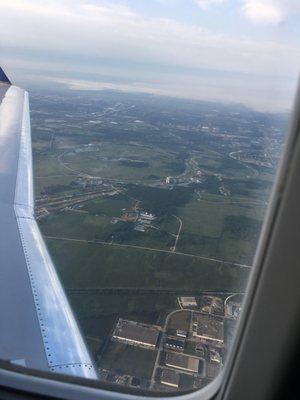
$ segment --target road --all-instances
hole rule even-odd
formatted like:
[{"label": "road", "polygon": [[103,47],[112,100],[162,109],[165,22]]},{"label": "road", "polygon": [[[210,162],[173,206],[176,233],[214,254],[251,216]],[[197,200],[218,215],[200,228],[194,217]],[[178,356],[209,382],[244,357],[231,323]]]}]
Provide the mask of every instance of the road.
[{"label": "road", "polygon": [[75,170],[70,167],[65,163],[63,162],[62,158],[65,154],[64,152],[57,157],[57,159],[61,166],[62,166],[71,172],[78,176],[80,176],[88,178],[97,178],[102,179],[102,178],[97,176],[97,177],[89,175],[89,174],[79,171]]},{"label": "road", "polygon": [[174,245],[171,252],[176,253],[176,249],[177,245],[180,235],[182,228],[182,221],[178,216],[174,215],[173,215],[179,222],[179,227],[176,237]]},{"label": "road", "polygon": [[183,256],[187,257],[191,257],[203,260],[210,261],[224,265],[234,266],[234,267],[251,269],[251,266],[243,264],[228,262],[228,261],[196,255],[175,251],[174,252],[169,250],[159,249],[142,246],[114,243],[97,240],[90,240],[70,238],[44,235],[44,238],[47,239],[63,241],[67,241],[83,243],[97,245],[101,245],[114,246],[122,248],[132,248],[163,253],[174,254]]},{"label": "road", "polygon": [[[202,289],[185,289],[163,288],[154,288],[132,287],[107,287],[99,288],[95,287],[77,288],[68,288],[64,288],[68,294],[85,295],[87,294],[92,295],[110,294],[113,295],[122,295],[126,294],[133,295],[163,294],[168,294],[180,296],[189,295],[197,296],[198,295],[225,295],[229,298],[234,295],[243,295],[246,293],[236,292],[235,293],[229,292],[203,291]],[[189,309],[183,309],[189,311]]]},{"label": "road", "polygon": [[150,383],[150,390],[155,384],[155,377],[157,368],[159,365],[159,360],[162,349],[163,351],[163,346],[164,344],[166,331],[168,323],[170,318],[174,313],[178,312],[178,310],[174,310],[168,314],[166,318],[165,323],[161,330],[160,340],[158,346],[156,359],[154,364],[151,378]]},{"label": "road", "polygon": [[[155,378],[157,367],[159,367],[159,361],[160,355],[163,350],[163,345],[164,345],[167,328],[171,316],[179,312],[186,311],[194,312],[193,311],[195,310],[184,309],[186,310],[180,310],[176,309],[176,310],[171,311],[166,317],[164,325],[161,330],[160,342],[159,342],[156,360],[155,361],[151,378],[150,384],[150,388],[154,388],[153,387],[155,383]],[[185,371],[185,373],[193,375],[195,374]]]}]

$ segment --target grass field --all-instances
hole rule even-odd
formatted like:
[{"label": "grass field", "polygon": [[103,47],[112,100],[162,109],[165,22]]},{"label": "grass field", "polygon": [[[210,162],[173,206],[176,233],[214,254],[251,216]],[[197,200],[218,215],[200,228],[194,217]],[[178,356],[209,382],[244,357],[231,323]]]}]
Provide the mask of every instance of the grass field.
[{"label": "grass field", "polygon": [[193,356],[197,356],[201,355],[200,353],[196,351],[196,345],[197,343],[189,340],[185,342],[185,344],[184,353]]},{"label": "grass field", "polygon": [[49,153],[43,154],[38,154],[34,156],[34,175],[38,177],[40,176],[47,177],[45,176],[59,175],[63,175],[68,174],[71,172],[66,170],[57,160],[58,154],[50,152]]},{"label": "grass field", "polygon": [[92,215],[104,215],[111,218],[116,217],[120,217],[122,212],[123,208],[130,209],[133,204],[133,200],[129,198],[125,195],[122,194],[117,196],[106,198],[101,198],[97,199],[84,203],[82,209],[88,211]]},{"label": "grass field", "polygon": [[73,307],[80,321],[91,321],[87,331],[93,336],[97,332],[102,325],[98,320],[104,318],[104,319],[119,316],[130,315],[134,319],[144,323],[158,323],[159,315],[167,310],[174,310],[179,305],[176,301],[178,295],[172,294],[140,294],[136,295],[132,294],[120,294],[112,292],[112,294],[107,294],[83,292],[78,294],[67,291],[68,296]]},{"label": "grass field", "polygon": [[[274,176],[274,169],[263,167],[232,159],[230,154],[241,149],[260,155],[262,150],[261,135],[271,133],[270,124],[259,115],[222,106],[147,95],[110,92],[72,92],[43,97],[38,95],[32,104],[32,128],[35,186],[36,198],[46,195],[41,202],[36,203],[38,212],[45,207],[51,213],[38,221],[43,234],[47,236],[73,238],[83,242],[46,239],[47,246],[90,351],[98,365],[115,373],[151,378],[156,352],[112,342],[110,336],[119,317],[165,327],[167,314],[179,308],[177,297],[190,295],[200,299],[204,292],[235,292],[244,291],[251,270],[232,263],[251,264]],[[129,211],[138,208],[156,215],[151,227],[144,232],[134,231],[134,221],[115,221]],[[190,323],[190,313],[184,310],[173,314],[168,323],[170,331],[177,329],[187,330]],[[108,183],[104,180],[103,185],[84,187],[82,173],[120,181]],[[180,390],[189,389],[196,385],[191,375],[180,373]],[[199,356],[193,340],[188,339],[183,353]],[[232,339],[234,327],[226,324],[226,347]],[[123,193],[106,198],[101,192],[110,191],[115,187]],[[173,187],[163,183],[167,176],[179,177]],[[97,198],[71,206],[81,200],[86,200],[94,189],[98,191]],[[217,128],[218,135],[203,132],[203,125]],[[177,251],[188,255],[171,253],[178,233]],[[68,206],[76,208],[66,211],[63,199],[68,195]],[[220,260],[206,260],[202,256]]]},{"label": "grass field", "polygon": [[43,233],[50,236],[67,237],[90,240],[100,237],[104,240],[110,237],[114,231],[115,225],[110,224],[110,218],[104,215],[91,216],[91,215],[83,213],[78,213],[74,211],[66,211],[58,214],[53,214],[40,221],[40,226]]},{"label": "grass field", "polygon": [[[93,215],[69,210],[56,214],[49,215],[40,221],[40,226],[44,235],[48,236],[63,237],[75,239],[96,240],[115,243],[133,245],[153,248],[158,249],[169,250],[174,243],[174,236],[158,228],[150,228],[145,232],[139,232],[134,230],[134,223],[120,221],[115,224],[111,223],[112,216],[109,216],[101,212],[101,208],[95,208],[99,213]],[[116,212],[116,216],[120,216],[120,212]],[[103,211],[107,212],[107,210],[102,209]]]},{"label": "grass field", "polygon": [[225,157],[215,151],[211,151],[208,149],[203,150],[205,151],[197,152],[193,158],[197,163],[199,168],[204,171],[209,171],[209,172],[232,178],[244,179],[250,177],[255,177],[256,173],[255,169],[246,166],[238,161],[226,156]]},{"label": "grass field", "polygon": [[151,377],[154,364],[156,358],[157,352],[151,350],[143,349],[117,342],[111,341],[107,347],[105,351],[99,361],[99,365],[100,367],[116,372],[114,373],[127,374],[133,376],[150,379]]},{"label": "grass field", "polygon": [[70,185],[75,179],[76,181],[76,176],[73,174],[64,174],[66,173],[52,176],[36,176],[35,179],[35,187],[34,185],[36,199],[37,198],[39,198],[47,189],[59,185],[64,185],[62,186]]},{"label": "grass field", "polygon": [[[225,182],[229,188],[233,187],[234,193],[228,199],[218,193],[220,183],[213,177],[207,178],[203,185],[208,192],[203,191],[200,202],[198,195],[193,195],[193,188],[177,188],[172,191],[144,186],[128,185],[127,194],[108,199],[98,199],[85,203],[83,209],[89,212],[89,216],[73,212],[67,212],[51,216],[40,222],[44,234],[52,236],[63,236],[80,239],[109,241],[113,239],[115,243],[127,244],[169,250],[174,244],[174,235],[178,230],[178,221],[174,218],[173,213],[182,219],[183,226],[177,247],[178,251],[215,258],[231,262],[251,263],[255,249],[265,205],[260,198],[266,199],[266,194],[269,189],[270,176],[270,172],[262,170],[264,180],[256,184],[242,180]],[[69,185],[75,178],[70,172],[57,162],[57,155],[51,153],[42,156],[38,155],[35,161],[36,185],[36,194],[39,195],[43,189],[57,185]],[[133,231],[133,224],[119,222],[116,226],[111,224],[111,218],[121,216],[122,209],[132,207],[133,201],[130,197],[140,200],[142,208],[159,215],[153,227],[145,233]],[[152,157],[150,163],[158,157],[163,165],[167,163],[165,156],[175,157],[174,154],[158,150],[154,155],[152,147],[109,143],[103,143],[99,148],[101,153],[105,153],[107,159],[113,156],[135,157],[137,149],[140,158]],[[76,161],[80,164],[87,162],[95,166],[95,157],[102,162],[98,153],[95,151],[64,156],[70,158],[69,165]],[[216,164],[222,159],[219,153],[207,149],[207,152],[198,152],[197,155],[208,168],[216,168]],[[135,170],[129,174],[135,182],[137,178],[133,172],[141,173],[144,168],[134,168],[122,166],[123,173],[127,168]],[[239,234],[232,235],[233,223],[238,224]],[[238,171],[235,160],[231,160]],[[110,173],[115,168],[109,168]]]},{"label": "grass field", "polygon": [[259,235],[263,212],[266,207],[262,204],[253,204],[249,198],[227,198],[223,196],[204,193],[201,197],[201,201],[196,194],[186,206],[179,209],[178,215],[182,220],[183,224],[182,233],[177,247],[178,251],[221,259],[225,261],[239,262],[251,264],[257,242]]},{"label": "grass field", "polygon": [[36,198],[40,197],[44,188],[56,185],[68,185],[76,179],[76,175],[73,174],[61,165],[58,162],[57,158],[59,153],[55,153],[48,151],[40,154],[38,153],[33,153],[33,164],[34,184],[35,194]]},{"label": "grass field", "polygon": [[137,287],[146,288],[169,288],[181,290],[186,289],[194,290],[230,291],[243,290],[249,273],[247,269],[217,263],[179,255],[155,252],[146,250],[129,248],[118,248],[113,246],[59,241],[49,239],[47,243],[64,285],[67,288]]},{"label": "grass field", "polygon": [[[61,160],[74,170],[108,178],[127,180],[128,184],[124,185],[123,193],[113,197],[93,199],[82,204],[82,213],[70,210],[50,215],[38,222],[44,235],[88,240],[168,250],[173,246],[180,225],[176,215],[182,220],[182,228],[176,251],[213,258],[231,262],[251,263],[270,186],[270,172],[261,170],[262,177],[255,181],[247,178],[248,168],[243,168],[234,160],[224,160],[222,155],[207,148],[196,156],[200,168],[211,173],[221,173],[234,179],[223,179],[223,183],[215,176],[209,174],[199,186],[182,187],[178,186],[171,190],[145,185],[152,180],[182,173],[184,166],[181,158],[174,153],[150,147],[124,144],[104,143],[99,147],[100,151],[77,153],[66,153]],[[134,375],[141,372],[136,370],[137,361],[142,366],[142,373],[145,378],[152,376],[147,350],[132,348],[113,342],[106,347],[107,341],[115,322],[120,316],[143,322],[164,324],[166,314],[178,307],[177,298],[183,290],[224,291],[243,291],[250,271],[241,268],[193,257],[134,248],[46,239],[49,249],[91,352],[95,360],[104,351],[100,366],[121,373]],[[35,155],[36,196],[40,196],[45,189],[59,185],[67,187],[76,179],[76,175],[59,163],[58,157],[63,150],[48,151],[39,146],[45,153]],[[156,217],[152,227],[145,232],[134,231],[132,222],[111,223],[113,218],[122,216],[124,209],[131,210],[137,199],[141,210],[154,213]],[[178,294],[143,294],[93,293],[88,289],[121,288],[158,288],[177,290]],[[184,311],[173,315],[169,321],[169,329],[187,330],[191,315]],[[224,183],[231,193],[230,197],[220,196],[219,187]],[[192,344],[188,344],[185,351],[190,354],[196,354]],[[134,165],[137,159],[143,161],[143,165]],[[71,292],[79,288],[81,293]]]},{"label": "grass field", "polygon": [[189,331],[191,318],[191,312],[178,310],[177,312],[173,313],[169,319],[167,327],[167,329]]},{"label": "grass field", "polygon": [[184,165],[182,161],[176,154],[164,151],[155,146],[155,148],[147,146],[128,144],[122,144],[103,142],[97,151],[78,153],[68,153],[63,156],[62,160],[67,166],[76,171],[104,178],[123,180],[132,182],[153,180],[154,177],[159,179],[169,175],[175,175],[181,173],[184,169]]}]

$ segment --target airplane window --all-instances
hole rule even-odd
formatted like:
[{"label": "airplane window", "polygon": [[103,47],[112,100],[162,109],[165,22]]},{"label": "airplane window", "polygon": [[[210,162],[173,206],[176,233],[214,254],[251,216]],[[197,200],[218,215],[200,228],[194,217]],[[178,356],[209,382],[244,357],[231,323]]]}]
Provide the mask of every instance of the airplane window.
[{"label": "airplane window", "polygon": [[[7,316],[7,328],[0,332],[0,358],[19,366],[96,379],[101,383],[133,391],[178,393],[201,389],[215,380],[226,362],[235,334],[253,265],[253,260],[288,126],[299,69],[299,5],[292,1],[262,0],[139,0],[78,0],[74,1],[0,0],[3,18],[1,22],[0,119],[19,118],[22,140],[14,162],[19,158],[14,205],[17,218],[15,229],[6,212],[8,230],[3,237],[19,232],[17,245],[23,248],[24,264],[20,263],[12,244],[11,267],[0,287],[1,303],[6,304],[4,285],[10,297],[21,275],[23,300],[13,298],[11,305],[19,317],[13,321]],[[30,131],[28,104],[30,108],[35,207],[30,215],[30,199],[19,201],[30,185],[30,146],[24,135]],[[4,201],[9,192],[1,180],[0,200]],[[14,85],[25,88],[29,95],[29,103],[21,92]],[[24,341],[13,339],[22,332]]]}]

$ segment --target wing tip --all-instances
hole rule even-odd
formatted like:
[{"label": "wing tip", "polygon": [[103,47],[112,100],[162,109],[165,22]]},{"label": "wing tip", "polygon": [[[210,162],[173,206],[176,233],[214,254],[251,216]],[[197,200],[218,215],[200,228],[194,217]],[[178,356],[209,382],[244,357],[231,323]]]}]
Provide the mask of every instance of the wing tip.
[{"label": "wing tip", "polygon": [[0,82],[5,83],[11,85],[11,81],[10,81],[5,73],[1,67],[0,68]]}]

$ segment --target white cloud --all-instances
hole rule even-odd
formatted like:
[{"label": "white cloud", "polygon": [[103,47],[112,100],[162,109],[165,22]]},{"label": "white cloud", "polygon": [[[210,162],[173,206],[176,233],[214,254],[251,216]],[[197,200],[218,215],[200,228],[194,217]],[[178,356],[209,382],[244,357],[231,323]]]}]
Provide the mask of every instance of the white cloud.
[{"label": "white cloud", "polygon": [[[264,73],[267,69],[272,69],[279,56],[284,56],[295,51],[278,43],[263,40],[259,42],[240,38],[232,38],[225,35],[210,32],[198,26],[179,23],[173,20],[158,18],[146,18],[134,13],[126,7],[106,4],[94,5],[79,0],[50,1],[46,3],[36,0],[0,0],[0,6],[4,17],[0,23],[1,34],[0,43],[2,49],[9,48],[22,50],[28,54],[32,53],[49,54],[49,62],[53,61],[53,56],[63,60],[70,56],[78,57],[78,62],[87,57],[100,61],[108,59],[117,62],[129,62],[177,67],[217,69],[223,71],[234,71],[258,73]],[[287,69],[294,71],[295,66],[291,65]]]},{"label": "white cloud", "polygon": [[[211,32],[199,26],[180,23],[170,19],[145,17],[124,6],[98,0],[97,4],[88,0],[12,0],[0,0],[1,14],[6,16],[0,20],[0,34],[1,61],[14,73],[16,79],[31,75],[36,76],[36,80],[44,80],[50,76],[55,78],[76,81],[88,80],[101,82],[100,86],[109,85],[153,92],[203,98],[219,97],[223,99],[232,96],[235,90],[230,90],[230,79],[241,74],[269,77],[293,77],[297,74],[300,57],[299,47],[283,45],[276,41],[262,40],[258,41]],[[240,101],[242,90],[255,86],[247,76],[236,97],[236,101]],[[228,83],[223,85],[225,77]]]},{"label": "white cloud", "polygon": [[243,4],[242,8],[246,17],[252,22],[256,23],[271,24],[276,25],[284,21],[291,15],[300,12],[300,4],[299,0],[242,0],[244,4]]},{"label": "white cloud", "polygon": [[285,10],[279,2],[270,0],[245,0],[243,7],[243,12],[244,10],[245,15],[251,22],[258,23],[277,24],[283,21],[285,17]]},{"label": "white cloud", "polygon": [[[236,0],[237,7],[240,7],[245,17],[253,23],[257,24],[257,23],[277,25],[286,19],[292,13],[300,11],[300,0]],[[195,2],[200,8],[205,10],[213,6],[217,6],[225,3],[229,3],[229,0],[195,0]]]}]

